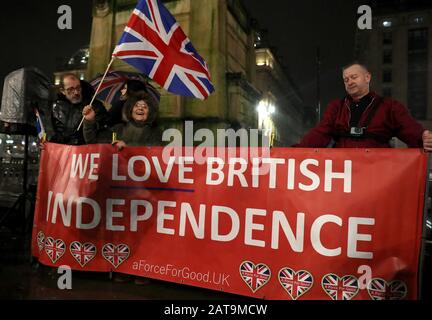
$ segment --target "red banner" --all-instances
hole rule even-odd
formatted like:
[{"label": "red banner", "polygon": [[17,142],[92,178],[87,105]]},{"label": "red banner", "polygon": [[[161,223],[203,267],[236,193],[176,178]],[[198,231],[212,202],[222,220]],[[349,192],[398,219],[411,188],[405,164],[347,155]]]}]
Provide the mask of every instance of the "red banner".
[{"label": "red banner", "polygon": [[424,201],[427,156],[421,150],[349,149],[272,149],[267,157],[231,157],[229,161],[218,155],[222,149],[197,153],[198,149],[192,149],[193,153],[169,157],[162,147],[130,147],[118,153],[111,145],[66,146],[47,143],[42,154],[34,223],[32,251],[41,263],[52,266],[69,265],[73,270],[114,271],[264,299],[331,299],[335,300],[366,299],[416,299]]}]

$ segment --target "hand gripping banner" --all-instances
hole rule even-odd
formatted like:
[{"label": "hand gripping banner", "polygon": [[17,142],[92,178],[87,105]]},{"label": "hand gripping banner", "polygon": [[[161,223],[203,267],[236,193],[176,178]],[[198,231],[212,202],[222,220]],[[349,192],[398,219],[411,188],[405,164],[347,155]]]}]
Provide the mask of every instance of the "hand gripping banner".
[{"label": "hand gripping banner", "polygon": [[44,264],[51,266],[69,265],[73,270],[113,271],[264,299],[302,300],[307,299],[350,300],[417,299],[417,282],[421,244],[427,156],[418,149],[274,149],[264,157],[247,156],[227,158],[226,149],[190,150],[180,149],[170,154],[161,147],[130,147],[118,152],[110,145],[66,146],[47,143],[42,154],[33,232],[32,253]]}]

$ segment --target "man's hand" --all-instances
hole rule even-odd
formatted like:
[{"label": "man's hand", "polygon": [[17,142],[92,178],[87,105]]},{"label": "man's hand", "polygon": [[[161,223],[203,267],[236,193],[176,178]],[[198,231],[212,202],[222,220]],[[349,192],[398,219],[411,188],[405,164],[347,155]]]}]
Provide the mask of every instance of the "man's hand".
[{"label": "man's hand", "polygon": [[45,149],[46,140],[42,140],[41,142],[40,140],[39,147],[40,152],[41,151]]},{"label": "man's hand", "polygon": [[117,140],[112,143],[116,148],[117,146],[118,151],[120,151],[125,147],[127,146],[125,142],[121,140]]},{"label": "man's hand", "polygon": [[429,130],[425,130],[423,133],[422,137],[424,150],[428,152],[432,152],[432,134]]},{"label": "man's hand", "polygon": [[85,119],[85,120],[89,121],[93,121],[95,120],[96,114],[91,105],[88,105],[84,107],[82,113]]}]

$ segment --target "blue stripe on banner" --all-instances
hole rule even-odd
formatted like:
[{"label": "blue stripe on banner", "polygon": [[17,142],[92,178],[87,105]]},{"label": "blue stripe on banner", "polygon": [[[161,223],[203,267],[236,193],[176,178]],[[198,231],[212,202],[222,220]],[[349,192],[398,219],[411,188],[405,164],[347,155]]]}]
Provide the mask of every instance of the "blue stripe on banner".
[{"label": "blue stripe on banner", "polygon": [[180,192],[189,193],[193,193],[196,191],[193,189],[187,189],[167,188],[151,187],[131,186],[110,186],[111,189],[120,190],[144,190],[161,191]]}]

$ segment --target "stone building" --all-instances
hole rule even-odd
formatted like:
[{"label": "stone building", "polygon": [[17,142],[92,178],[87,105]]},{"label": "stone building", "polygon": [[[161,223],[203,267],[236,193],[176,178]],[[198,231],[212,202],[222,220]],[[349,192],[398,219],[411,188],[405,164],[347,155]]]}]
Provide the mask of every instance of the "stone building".
[{"label": "stone building", "polygon": [[[257,31],[241,2],[237,0],[172,0],[163,1],[190,39],[199,53],[208,63],[215,91],[206,101],[172,95],[159,88],[162,94],[160,109],[161,124],[165,127],[176,128],[184,131],[185,120],[193,120],[194,129],[207,128],[212,130],[229,128],[262,129],[263,133],[270,136],[276,145],[288,145],[298,140],[305,130],[302,102],[291,80],[287,77],[269,48],[257,46],[256,39]],[[95,0],[87,76],[88,80],[104,72],[111,58],[112,53],[137,2],[136,0]],[[112,68],[116,70],[136,71],[130,66],[116,58]],[[273,62],[272,67],[260,65],[260,60],[263,54],[269,56]],[[268,112],[269,105],[275,106],[274,113]]]},{"label": "stone building", "polygon": [[374,0],[369,3],[372,9],[373,19],[373,25],[372,30],[358,30],[356,37],[356,57],[369,65],[373,76],[372,83],[373,88],[380,94],[392,97],[406,105],[414,117],[420,121],[426,128],[432,128],[432,2],[421,0]]}]

